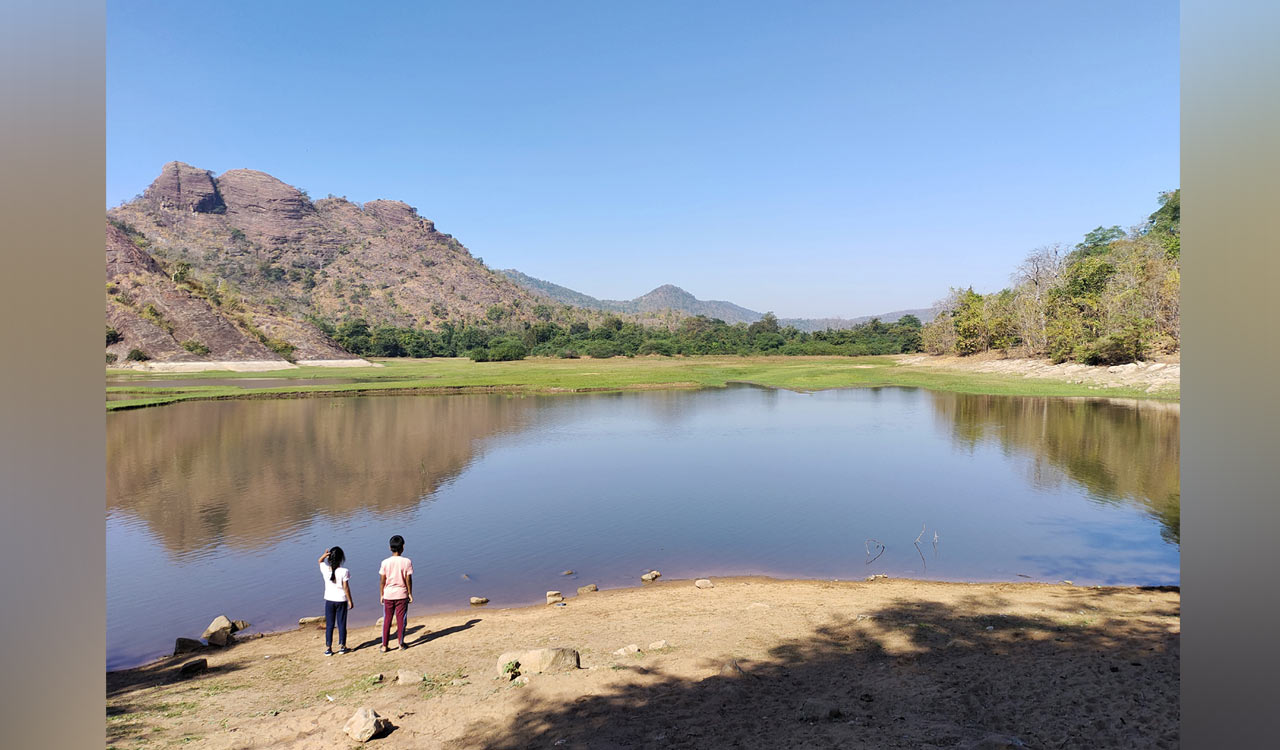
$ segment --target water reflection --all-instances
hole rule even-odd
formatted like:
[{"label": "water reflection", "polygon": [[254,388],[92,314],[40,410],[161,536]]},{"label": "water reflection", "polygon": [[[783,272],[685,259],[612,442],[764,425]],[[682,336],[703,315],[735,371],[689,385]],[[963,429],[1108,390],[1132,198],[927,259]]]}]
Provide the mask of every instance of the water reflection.
[{"label": "water reflection", "polygon": [[383,512],[412,507],[462,471],[483,448],[484,441],[502,433],[522,429],[531,415],[533,400],[501,396],[463,395],[446,397],[309,399],[305,400],[200,402],[110,415],[107,432],[108,509],[140,517],[172,553],[184,553],[221,543],[253,548],[317,516],[342,517],[366,509]]},{"label": "water reflection", "polygon": [[1028,478],[1038,487],[1051,487],[1068,480],[1085,488],[1092,499],[1104,503],[1137,502],[1162,524],[1162,535],[1173,544],[1180,541],[1179,405],[1159,402],[1130,400],[1020,398],[944,393],[931,393],[936,422],[959,446],[970,449],[984,441],[999,445],[1006,453],[1019,453],[1032,458]]}]

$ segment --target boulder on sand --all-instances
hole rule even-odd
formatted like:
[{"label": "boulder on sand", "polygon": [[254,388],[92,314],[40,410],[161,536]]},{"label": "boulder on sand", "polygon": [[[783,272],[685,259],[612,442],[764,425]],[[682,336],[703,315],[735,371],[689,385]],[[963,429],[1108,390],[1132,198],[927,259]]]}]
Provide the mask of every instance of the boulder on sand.
[{"label": "boulder on sand", "polygon": [[380,716],[372,709],[368,707],[360,707],[346,723],[343,728],[345,733],[358,742],[364,742],[382,734],[391,726],[389,720]]},{"label": "boulder on sand", "polygon": [[212,645],[221,646],[225,646],[233,640],[232,636],[235,626],[225,615],[219,615],[210,624],[203,633],[201,637],[208,641]]},{"label": "boulder on sand", "polygon": [[652,570],[641,576],[641,580],[645,582],[651,582],[655,580],[661,576],[660,572],[656,570]]},{"label": "boulder on sand", "polygon": [[299,626],[305,626],[315,624],[321,624],[325,623],[325,616],[316,616],[314,617],[303,617],[298,620]]},{"label": "boulder on sand", "polygon": [[487,597],[472,596],[470,599],[470,604],[477,606],[486,604],[490,601]]},{"label": "boulder on sand", "polygon": [[598,588],[597,584],[592,583],[578,588],[577,593],[581,595],[586,593],[597,592]]},{"label": "boulder on sand", "polygon": [[579,669],[579,652],[568,648],[540,648],[536,649],[505,652],[497,659],[497,675],[508,676],[507,665],[514,661],[516,672],[522,674],[549,672],[564,672]]},{"label": "boulder on sand", "polygon": [[713,588],[714,584],[708,579],[697,579],[695,582],[695,586],[700,589],[704,589]]},{"label": "boulder on sand", "polygon": [[564,600],[563,596],[560,591],[546,591],[546,603],[550,605],[558,603]]},{"label": "boulder on sand", "polygon": [[640,647],[636,644],[630,644],[620,648],[613,652],[615,656],[625,656],[638,653],[641,651]]},{"label": "boulder on sand", "polygon": [[188,677],[197,674],[206,670],[208,666],[206,658],[200,658],[184,663],[179,670],[179,675],[183,677]]},{"label": "boulder on sand", "polygon": [[205,648],[204,644],[199,640],[181,637],[178,637],[175,642],[174,655],[201,651]]},{"label": "boulder on sand", "polygon": [[422,682],[424,677],[421,673],[411,670],[402,669],[397,672],[396,684],[418,684]]}]

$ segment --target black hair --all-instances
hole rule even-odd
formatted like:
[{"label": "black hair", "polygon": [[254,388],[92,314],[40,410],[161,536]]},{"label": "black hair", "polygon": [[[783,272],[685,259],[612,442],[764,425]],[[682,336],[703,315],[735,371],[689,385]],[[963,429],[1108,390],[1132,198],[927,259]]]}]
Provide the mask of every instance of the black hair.
[{"label": "black hair", "polygon": [[336,571],[345,561],[345,556],[343,551],[340,547],[336,546],[330,549],[327,560],[327,564],[331,569],[330,581],[336,583]]},{"label": "black hair", "polygon": [[404,548],[404,540],[402,536],[398,535],[393,535],[389,542],[391,551],[395,553],[402,553]]}]

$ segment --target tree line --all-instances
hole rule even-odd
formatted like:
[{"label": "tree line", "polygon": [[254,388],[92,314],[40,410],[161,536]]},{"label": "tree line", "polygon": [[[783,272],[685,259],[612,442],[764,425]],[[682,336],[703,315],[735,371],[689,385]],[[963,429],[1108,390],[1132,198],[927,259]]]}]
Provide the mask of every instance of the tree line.
[{"label": "tree line", "polygon": [[503,324],[499,321],[457,324],[446,320],[436,329],[369,324],[364,318],[350,318],[336,324],[317,319],[310,320],[345,349],[360,356],[429,358],[466,356],[476,361],[503,361],[535,356],[568,358],[660,355],[870,355],[920,352],[922,322],[910,314],[891,324],[875,320],[847,329],[802,332],[792,326],[780,326],[774,313],[767,313],[759,322],[731,324],[701,315],[685,318],[676,327],[648,326],[611,315],[593,327],[585,319],[565,325],[548,320]]},{"label": "tree line", "polygon": [[1179,349],[1180,237],[1180,189],[1159,195],[1159,208],[1140,224],[1126,231],[1117,226],[1096,228],[1070,250],[1058,244],[1039,248],[1028,255],[1012,276],[1013,286],[988,294],[977,294],[972,288],[952,289],[948,297],[936,303],[937,317],[922,329],[922,346],[928,353],[966,355],[992,350],[1013,351],[1030,356],[1046,356],[1057,362],[1072,360],[1088,364],[1120,364]]}]

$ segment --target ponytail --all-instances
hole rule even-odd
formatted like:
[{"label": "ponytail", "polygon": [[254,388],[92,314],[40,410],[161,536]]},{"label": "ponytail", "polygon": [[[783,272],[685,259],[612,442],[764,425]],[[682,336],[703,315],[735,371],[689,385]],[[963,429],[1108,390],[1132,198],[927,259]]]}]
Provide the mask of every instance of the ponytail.
[{"label": "ponytail", "polygon": [[330,575],[330,581],[336,583],[336,571],[345,561],[345,555],[340,547],[334,546],[330,551],[327,559],[327,563],[331,570]]}]

